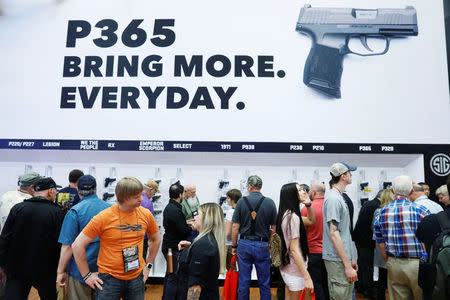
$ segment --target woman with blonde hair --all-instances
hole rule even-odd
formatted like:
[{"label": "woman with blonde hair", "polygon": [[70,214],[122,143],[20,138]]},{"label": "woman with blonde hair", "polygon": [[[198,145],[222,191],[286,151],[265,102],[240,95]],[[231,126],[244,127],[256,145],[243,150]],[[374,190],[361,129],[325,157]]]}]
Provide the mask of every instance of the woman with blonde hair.
[{"label": "woman with blonde hair", "polygon": [[[379,273],[377,285],[376,298],[378,300],[385,300],[385,293],[387,286],[387,269],[386,264],[382,257],[379,247],[376,244],[374,251],[374,266],[379,267]],[[374,218],[372,222],[372,231],[373,229],[373,223],[375,219],[381,208],[385,206],[394,200],[394,195],[391,189],[384,189],[380,196],[380,205],[378,209],[374,213]]]},{"label": "woman with blonde hair", "polygon": [[178,273],[181,273],[180,280],[185,282],[179,282],[179,287],[186,290],[179,293],[180,299],[203,299],[207,300],[214,299],[219,299],[218,275],[225,273],[226,256],[225,247],[225,235],[224,216],[221,207],[216,203],[206,203],[201,205],[198,211],[198,215],[194,219],[193,228],[199,231],[199,234],[191,244],[189,241],[181,241],[178,246],[179,250],[186,249],[181,253]]},{"label": "woman with blonde hair", "polygon": [[380,197],[380,208],[381,208],[388,204],[394,200],[394,195],[391,189],[385,189],[382,193]]}]

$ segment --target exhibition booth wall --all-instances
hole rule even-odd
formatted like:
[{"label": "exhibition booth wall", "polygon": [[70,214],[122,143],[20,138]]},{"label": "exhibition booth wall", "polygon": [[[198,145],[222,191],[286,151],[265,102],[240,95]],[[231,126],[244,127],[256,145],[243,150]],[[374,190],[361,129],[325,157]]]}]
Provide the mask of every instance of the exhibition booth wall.
[{"label": "exhibition booth wall", "polygon": [[[289,182],[310,183],[317,180],[328,182],[330,165],[340,160],[359,166],[347,191],[355,206],[355,222],[362,200],[371,199],[397,175],[408,174],[416,181],[427,181],[433,191],[442,184],[450,173],[450,103],[443,0],[398,0],[288,1],[258,0],[214,2],[210,1],[72,0],[2,0],[1,4],[0,27],[0,56],[4,58],[0,70],[1,117],[0,122],[0,193],[17,188],[17,177],[32,170],[54,178],[61,185],[67,184],[68,171],[76,167],[96,177],[99,184],[98,195],[114,194],[114,183],[104,186],[104,178],[138,177],[141,181],[160,179],[161,197],[157,206],[161,211],[168,200],[168,186],[176,180],[196,183],[200,202],[220,201],[228,188],[245,189],[244,181],[248,175],[257,174],[263,178],[263,192],[277,203],[281,186]],[[164,259],[159,255],[152,276],[161,277],[165,269]],[[107,195],[105,199],[113,204],[115,197]],[[161,226],[161,213],[154,215]]]}]

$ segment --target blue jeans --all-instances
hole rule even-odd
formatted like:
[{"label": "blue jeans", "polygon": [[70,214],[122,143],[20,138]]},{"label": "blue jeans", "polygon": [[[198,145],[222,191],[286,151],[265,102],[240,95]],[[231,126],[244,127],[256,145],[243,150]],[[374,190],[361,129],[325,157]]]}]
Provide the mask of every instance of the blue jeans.
[{"label": "blue jeans", "polygon": [[144,300],[145,294],[145,285],[143,281],[143,274],[141,273],[137,278],[129,280],[121,280],[116,278],[109,274],[103,273],[99,273],[99,278],[103,281],[102,290],[97,289],[97,300],[120,300],[121,298],[124,300]]},{"label": "blue jeans", "polygon": [[271,265],[269,247],[268,242],[254,241],[240,239],[238,244],[237,253],[239,265],[238,297],[238,300],[249,300],[249,291],[251,279],[251,273],[253,264],[255,265],[260,292],[260,300],[271,300],[270,281],[270,263]]}]

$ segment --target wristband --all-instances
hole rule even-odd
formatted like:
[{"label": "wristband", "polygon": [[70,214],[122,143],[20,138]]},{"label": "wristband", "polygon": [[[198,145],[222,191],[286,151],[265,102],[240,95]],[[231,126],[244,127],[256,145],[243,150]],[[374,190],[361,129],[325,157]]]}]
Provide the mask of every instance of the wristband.
[{"label": "wristband", "polygon": [[235,245],[232,245],[231,248],[233,249],[235,249],[239,246]]},{"label": "wristband", "polygon": [[83,281],[86,281],[92,274],[93,273],[89,272],[83,277]]},{"label": "wristband", "polygon": [[310,208],[312,204],[311,203],[310,201],[307,205],[306,203],[305,205],[308,209],[309,206]]}]

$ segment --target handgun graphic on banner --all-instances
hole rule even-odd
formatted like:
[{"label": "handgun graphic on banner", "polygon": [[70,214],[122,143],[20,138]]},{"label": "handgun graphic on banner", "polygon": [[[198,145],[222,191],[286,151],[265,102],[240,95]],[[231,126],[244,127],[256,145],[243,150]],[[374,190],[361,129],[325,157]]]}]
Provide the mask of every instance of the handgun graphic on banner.
[{"label": "handgun graphic on banner", "polygon": [[[384,55],[388,52],[391,38],[403,36],[418,36],[417,15],[415,8],[410,6],[403,9],[380,8],[376,9],[336,8],[314,8],[307,4],[301,9],[296,27],[296,31],[309,36],[312,40],[312,46],[306,62],[304,70],[303,81],[307,86],[322,92],[331,97],[340,98],[341,94],[340,83],[343,70],[343,56],[350,53],[362,56]],[[367,37],[384,39],[385,47],[383,51],[375,52],[370,48],[367,42]],[[368,53],[360,53],[352,51],[349,47],[350,38],[359,38],[363,46],[367,49]]]}]

